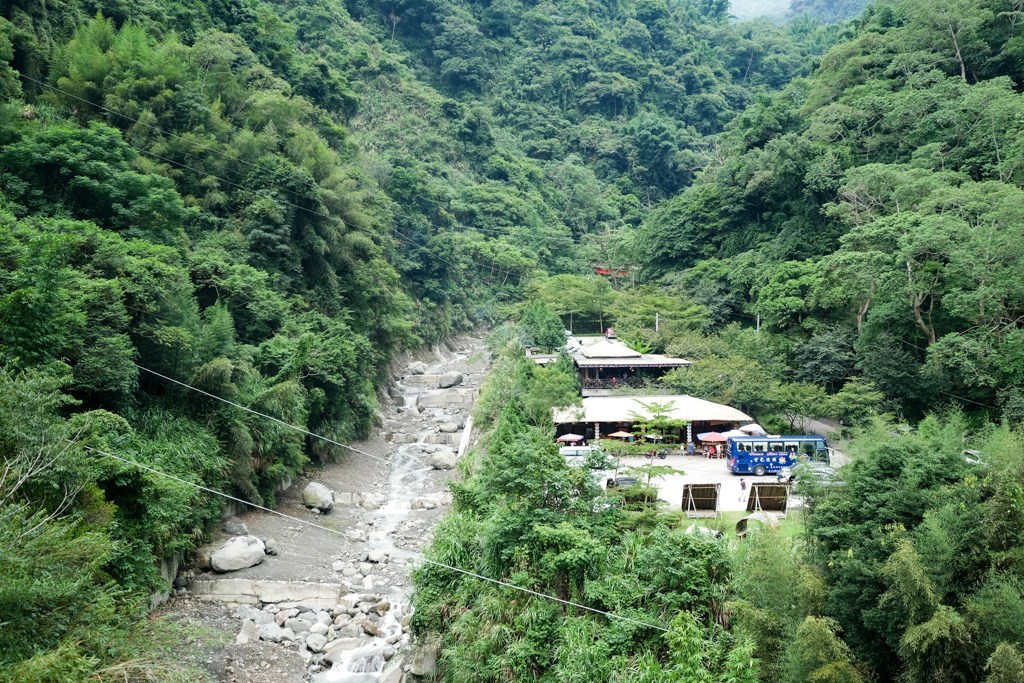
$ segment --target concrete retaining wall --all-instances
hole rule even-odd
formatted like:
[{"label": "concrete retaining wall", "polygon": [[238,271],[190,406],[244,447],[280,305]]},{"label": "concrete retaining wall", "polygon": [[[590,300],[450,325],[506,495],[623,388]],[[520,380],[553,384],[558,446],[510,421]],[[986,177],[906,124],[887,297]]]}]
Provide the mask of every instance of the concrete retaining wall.
[{"label": "concrete retaining wall", "polygon": [[342,584],[242,579],[243,578],[197,578],[190,587],[191,593],[200,600],[253,605],[264,603],[277,603],[283,608],[302,606],[318,609],[331,609],[337,605],[342,597],[350,592],[348,588]]}]

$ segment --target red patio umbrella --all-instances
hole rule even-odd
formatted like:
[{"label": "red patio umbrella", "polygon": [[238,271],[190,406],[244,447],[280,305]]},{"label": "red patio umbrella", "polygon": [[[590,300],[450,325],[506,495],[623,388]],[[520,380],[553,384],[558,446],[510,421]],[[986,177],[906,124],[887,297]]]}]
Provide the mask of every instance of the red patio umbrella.
[{"label": "red patio umbrella", "polygon": [[701,442],[722,443],[726,442],[729,439],[718,432],[709,432],[698,434],[697,437]]}]

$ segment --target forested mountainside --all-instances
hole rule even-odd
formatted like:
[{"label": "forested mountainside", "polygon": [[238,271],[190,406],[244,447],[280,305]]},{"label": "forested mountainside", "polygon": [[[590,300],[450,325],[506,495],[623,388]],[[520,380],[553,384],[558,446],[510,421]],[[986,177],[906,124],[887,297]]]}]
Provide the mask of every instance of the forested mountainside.
[{"label": "forested mountainside", "polygon": [[[146,675],[126,664],[146,653],[141,606],[161,586],[157,560],[195,547],[221,511],[217,500],[105,454],[116,454],[256,502],[273,504],[276,487],[307,467],[345,452],[211,398],[211,394],[342,443],[368,433],[393,353],[526,309],[523,317],[611,322],[637,347],[686,355],[695,365],[667,376],[667,388],[737,405],[773,427],[813,414],[863,427],[881,412],[914,421],[952,404],[969,415],[924,419],[923,429],[890,448],[884,427],[861,448],[865,463],[844,493],[821,507],[808,590],[826,582],[814,601],[780,617],[756,596],[754,565],[746,565],[747,635],[722,630],[724,572],[695,589],[680,576],[629,575],[633,588],[665,580],[678,590],[661,603],[623,604],[609,578],[603,604],[656,614],[693,607],[674,627],[671,649],[631,650],[644,631],[614,632],[605,649],[579,651],[592,626],[577,622],[559,652],[581,656],[561,680],[583,680],[594,671],[629,671],[635,681],[696,672],[799,681],[828,668],[839,681],[870,674],[931,681],[936,660],[949,680],[977,680],[998,651],[1003,672],[1017,666],[1020,618],[997,623],[986,614],[1017,614],[1019,533],[1001,526],[1021,509],[1016,438],[980,425],[1024,417],[1022,307],[1020,7],[1008,0],[881,0],[847,25],[821,27],[808,14],[844,13],[844,3],[816,3],[790,25],[730,24],[726,0],[527,2],[516,0],[280,1],[19,0],[0,4],[0,442],[5,465],[0,478],[0,679],[61,681]],[[568,592],[586,584],[585,567],[624,526],[619,517],[584,520],[588,490],[573,504],[514,491],[494,472],[464,489],[465,530],[495,521],[493,502],[512,493],[516,513],[564,503],[542,531],[550,549],[566,549],[541,582]],[[545,434],[543,390],[533,416],[491,414],[518,458]],[[987,476],[963,467],[961,449],[1000,442],[1007,456]],[[499,681],[511,669],[472,667],[509,643],[496,637],[487,653],[465,645],[457,671]],[[881,480],[899,500],[919,494],[914,512],[857,506]],[[550,648],[515,661],[524,677],[554,676]],[[633,549],[673,561],[677,538],[636,536]],[[564,512],[604,541],[577,554]],[[444,626],[451,605],[438,598],[422,612],[422,629]],[[497,574],[525,560],[512,542],[484,568]],[[732,560],[710,546],[689,542],[710,568]],[[462,600],[473,591],[428,574],[425,582]],[[524,375],[507,376],[504,397],[531,390]],[[792,554],[772,558],[781,573],[805,570]],[[783,634],[805,627],[801,651],[786,650]],[[751,653],[773,665],[762,675],[743,668]],[[950,560],[978,551],[980,560],[949,573]],[[978,513],[961,526],[951,496]],[[596,263],[629,277],[587,277]],[[875,612],[850,596],[882,600]],[[477,635],[478,624],[467,618],[460,633]],[[944,473],[921,479],[916,467]]]},{"label": "forested mountainside", "polygon": [[766,24],[729,27],[725,2],[524,3],[520,2],[115,2],[23,0],[0,5],[0,344],[3,453],[8,475],[0,479],[0,542],[3,548],[1,675],[16,680],[71,680],[88,676],[133,655],[127,633],[146,594],[164,586],[156,560],[193,548],[219,513],[219,501],[103,454],[114,453],[257,502],[273,504],[275,487],[309,465],[344,452],[170,382],[168,377],[340,442],[366,434],[375,414],[376,392],[392,353],[492,320],[503,303],[517,300],[530,277],[608,258],[615,231],[639,224],[650,207],[684,188],[703,164],[714,135],[758,96],[810,72],[834,33],[808,27],[795,31]]},{"label": "forested mountainside", "polygon": [[[875,4],[853,24],[851,37],[830,50],[812,77],[795,79],[783,92],[763,97],[734,119],[720,138],[719,154],[690,188],[656,207],[633,236],[636,258],[649,274],[686,291],[716,327],[738,319],[775,333],[774,364],[791,377],[833,390],[855,374],[885,393],[886,409],[915,418],[947,402],[1018,423],[1022,415],[1021,326],[1024,305],[1019,276],[1024,260],[1020,208],[1022,204],[1022,67],[1018,15],[1004,2],[945,4],[909,1]],[[725,367],[728,354],[676,339],[678,352],[712,357],[737,385],[747,384],[750,365]],[[699,388],[702,372],[680,377],[680,388]]]}]

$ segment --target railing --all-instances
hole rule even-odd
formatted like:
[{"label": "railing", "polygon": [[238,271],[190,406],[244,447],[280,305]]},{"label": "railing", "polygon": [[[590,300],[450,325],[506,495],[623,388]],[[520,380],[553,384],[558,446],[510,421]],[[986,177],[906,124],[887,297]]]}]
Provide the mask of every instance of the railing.
[{"label": "railing", "polygon": [[638,378],[629,378],[625,379],[600,380],[590,379],[584,379],[580,387],[585,390],[604,389],[631,388],[639,389],[646,387],[646,382]]}]

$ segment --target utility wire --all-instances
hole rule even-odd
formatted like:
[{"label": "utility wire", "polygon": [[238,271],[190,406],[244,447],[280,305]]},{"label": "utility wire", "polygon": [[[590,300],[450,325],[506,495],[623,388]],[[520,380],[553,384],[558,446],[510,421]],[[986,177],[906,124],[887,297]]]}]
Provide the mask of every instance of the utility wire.
[{"label": "utility wire", "polygon": [[[364,456],[388,464],[392,464],[389,460],[352,446],[337,441],[329,437],[312,432],[300,426],[296,425],[214,394],[133,362],[136,368],[182,387],[237,408],[249,413],[272,421],[282,426]],[[406,467],[397,469],[401,471],[413,472],[417,469]]]},{"label": "utility wire", "polygon": [[[669,632],[667,628],[629,617],[591,607],[504,581],[488,577],[462,568],[436,561],[414,553],[407,554],[426,564],[449,570],[466,576],[525,593],[533,596],[552,601],[574,608],[663,632]],[[148,465],[83,444],[84,449],[118,461],[214,495],[222,497],[301,524],[347,538],[343,532],[235,497],[212,488],[186,480]]]}]

